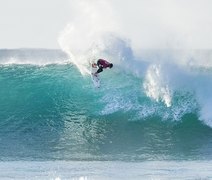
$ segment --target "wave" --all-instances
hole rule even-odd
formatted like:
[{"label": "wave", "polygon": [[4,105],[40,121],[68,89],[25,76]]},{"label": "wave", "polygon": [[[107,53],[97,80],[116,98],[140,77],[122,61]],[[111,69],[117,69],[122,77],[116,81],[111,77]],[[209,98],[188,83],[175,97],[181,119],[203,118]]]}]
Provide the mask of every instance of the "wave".
[{"label": "wave", "polygon": [[[72,66],[70,71],[74,71],[73,77],[78,74],[77,79],[74,80],[73,84],[76,85],[80,82],[86,84],[87,88],[85,95],[89,92],[95,95],[100,93],[102,95],[98,102],[92,102],[103,108],[97,110],[98,114],[104,115],[116,112],[125,112],[134,113],[133,119],[142,119],[154,115],[162,117],[165,120],[170,119],[173,121],[179,121],[185,114],[192,113],[196,114],[202,122],[210,126],[211,126],[212,120],[211,122],[212,114],[210,113],[211,101],[211,70],[207,68],[188,66],[183,66],[175,63],[169,55],[169,62],[163,60],[163,63],[159,56],[157,64],[153,59],[145,57],[145,62],[143,58],[136,59],[131,50],[122,39],[114,39],[118,42],[113,43],[117,48],[108,49],[112,55],[115,53],[111,50],[119,51],[119,59],[117,56],[115,63],[115,68],[112,70],[108,70],[101,76],[103,84],[100,92],[97,93],[91,92],[92,86],[89,76],[80,76]],[[0,61],[2,65],[1,70],[2,77],[4,77],[4,73],[8,74],[7,79],[2,78],[2,84],[10,83],[10,79],[15,77],[11,74],[18,73],[23,74],[20,79],[8,88],[13,89],[22,82],[22,76],[28,74],[29,81],[35,78],[41,78],[41,82],[37,85],[42,84],[42,79],[47,76],[49,79],[45,80],[52,82],[54,78],[52,76],[53,71],[61,78],[63,78],[64,73],[67,73],[66,68],[71,66],[67,60],[68,56],[64,53],[58,50],[47,51],[45,50],[28,50],[2,50]],[[12,64],[8,66],[4,66],[10,64],[10,58],[15,58],[18,63],[23,65]],[[40,63],[39,59],[47,66],[40,67]],[[60,71],[59,67],[65,68],[65,72]],[[158,53],[158,51],[152,51],[152,55]],[[69,82],[63,82],[65,84],[70,83]],[[81,87],[78,87],[80,92]],[[108,88],[110,91],[106,92]]]},{"label": "wave", "polygon": [[[101,82],[101,89],[94,89],[90,76],[86,73],[82,73],[83,68],[88,68],[91,55],[83,54],[79,59],[75,56],[75,60],[59,50],[29,50],[25,49],[17,50],[2,50],[0,61],[0,105],[1,109],[0,114],[0,144],[0,160],[7,160],[32,159],[47,160],[57,159],[64,160],[153,160],[176,159],[211,159],[212,142],[211,119],[212,115],[210,110],[211,104],[211,70],[209,64],[198,64],[200,58],[210,59],[210,51],[200,51],[193,53],[199,56],[180,61],[185,55],[185,51],[159,50],[143,50],[141,55],[135,55],[130,45],[124,39],[109,35],[103,42],[105,48],[96,50],[115,64],[113,69],[107,70],[100,74]],[[14,63],[9,63],[10,56],[15,59]],[[85,63],[81,64],[83,58]]]},{"label": "wave", "polygon": [[[209,124],[205,119],[201,119],[202,105],[199,101],[196,93],[188,88],[183,89],[179,89],[171,94],[171,103],[168,107],[165,102],[160,99],[155,99],[149,95],[144,84],[148,83],[148,77],[141,78],[130,73],[124,73],[118,68],[104,71],[101,75],[102,85],[100,89],[95,89],[89,76],[82,76],[76,67],[71,64],[51,64],[43,66],[24,64],[18,65],[1,65],[0,78],[1,85],[0,98],[0,104],[1,108],[0,115],[1,139],[0,137],[1,146],[0,157],[2,160],[27,159],[48,159],[93,160],[139,160],[150,159],[154,160],[165,159],[200,159],[211,158],[210,153],[212,132]],[[203,77],[199,75],[196,79],[200,82],[206,83],[208,75],[204,73]]]}]

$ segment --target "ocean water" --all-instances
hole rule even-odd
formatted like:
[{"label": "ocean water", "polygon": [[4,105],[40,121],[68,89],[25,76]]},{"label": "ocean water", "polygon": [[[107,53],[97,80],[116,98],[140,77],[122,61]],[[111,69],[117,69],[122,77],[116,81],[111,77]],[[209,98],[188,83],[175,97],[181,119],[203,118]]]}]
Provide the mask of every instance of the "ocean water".
[{"label": "ocean water", "polygon": [[[17,50],[0,50],[0,162],[0,179],[83,179],[212,179],[211,167],[212,153],[212,90],[211,51],[200,50],[192,52],[192,56],[181,58],[183,53],[179,51],[172,52],[162,51],[145,51],[140,59],[131,59],[131,52],[127,51],[127,56],[118,60],[111,59],[115,67],[100,74],[101,82],[101,87],[96,89],[93,85],[90,76],[82,73],[87,67],[78,64],[66,54],[59,50],[31,49],[19,49]],[[188,59],[185,64],[184,59]],[[155,59],[160,59],[156,63]]]}]

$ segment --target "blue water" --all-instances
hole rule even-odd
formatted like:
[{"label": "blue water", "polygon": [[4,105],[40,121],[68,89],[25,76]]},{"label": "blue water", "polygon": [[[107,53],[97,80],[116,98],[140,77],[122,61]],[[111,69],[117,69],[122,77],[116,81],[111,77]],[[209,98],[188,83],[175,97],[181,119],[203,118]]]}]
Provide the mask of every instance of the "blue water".
[{"label": "blue water", "polygon": [[[183,176],[188,178],[193,167],[188,166],[189,162],[200,163],[201,167],[209,166],[212,159],[212,133],[210,111],[206,111],[210,105],[203,97],[210,95],[210,85],[204,86],[211,82],[211,70],[194,69],[184,72],[185,76],[181,79],[182,83],[178,86],[173,86],[172,81],[168,84],[172,91],[170,105],[166,103],[163,93],[158,99],[148,95],[149,89],[143,84],[148,84],[148,76],[140,76],[126,71],[117,64],[112,70],[106,70],[100,74],[101,82],[101,88],[97,89],[93,86],[90,76],[81,74],[75,65],[66,61],[68,57],[58,50],[1,50],[1,54],[0,77],[0,152],[0,166],[4,166],[4,162],[14,162],[14,164],[8,163],[8,170],[16,169],[19,165],[15,162],[26,162],[36,167],[36,162],[58,162],[62,168],[66,166],[73,170],[73,162],[82,162],[83,165],[76,165],[76,169],[82,166],[88,167],[87,162],[94,162],[93,170],[98,162],[103,166],[105,161],[110,161],[109,169],[118,162],[122,164],[128,162],[130,167],[136,167],[129,170],[139,172],[141,167],[137,163],[141,163],[151,172],[148,162],[159,162],[157,168],[164,164],[169,163],[173,165],[179,162],[176,168],[181,164],[188,168],[188,173]],[[84,177],[88,179],[110,179],[110,175],[114,178],[115,171],[103,177],[103,172],[95,176],[80,173],[76,176],[70,175],[70,179]],[[163,170],[157,169],[158,173],[152,172],[152,176],[143,176],[147,178],[158,177],[162,172],[164,178],[173,177],[172,173],[165,176]],[[59,178],[67,179],[67,172],[61,172],[53,168],[55,172],[60,172]],[[211,178],[208,167],[205,177],[203,173],[198,177]],[[34,170],[29,170],[30,175],[26,175],[26,180],[30,176],[35,177]],[[49,179],[53,178],[44,174],[40,179]],[[147,74],[152,72],[150,63],[150,69],[143,72]],[[180,85],[189,83],[193,85],[186,87]],[[28,172],[22,164],[22,171]],[[198,79],[195,83],[189,81],[193,79]],[[179,177],[181,170],[175,173]],[[11,177],[19,177],[16,173]],[[119,173],[118,178],[124,179]],[[71,162],[70,168],[66,163]],[[140,173],[135,179],[141,177]],[[167,172],[170,167],[166,166]],[[201,88],[205,89],[203,94]],[[176,74],[176,69],[172,72]],[[170,169],[171,172],[176,170]]]}]

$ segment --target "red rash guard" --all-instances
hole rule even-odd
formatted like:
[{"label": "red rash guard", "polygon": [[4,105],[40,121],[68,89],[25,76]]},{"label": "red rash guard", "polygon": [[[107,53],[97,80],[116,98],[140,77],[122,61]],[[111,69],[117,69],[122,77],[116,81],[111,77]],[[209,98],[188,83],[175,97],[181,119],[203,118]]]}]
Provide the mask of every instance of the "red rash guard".
[{"label": "red rash guard", "polygon": [[102,68],[105,68],[110,67],[110,63],[103,59],[99,59],[97,63],[98,66],[102,66]]}]

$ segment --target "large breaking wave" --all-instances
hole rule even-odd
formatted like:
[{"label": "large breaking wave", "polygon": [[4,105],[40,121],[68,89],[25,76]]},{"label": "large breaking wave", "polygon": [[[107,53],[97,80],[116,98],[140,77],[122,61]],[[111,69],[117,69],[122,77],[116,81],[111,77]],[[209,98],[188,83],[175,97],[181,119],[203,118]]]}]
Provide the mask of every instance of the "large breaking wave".
[{"label": "large breaking wave", "polygon": [[[39,65],[25,64],[18,64],[1,65],[0,78],[1,87],[0,90],[0,104],[1,108],[0,115],[0,125],[1,129],[0,136],[1,147],[0,156],[1,160],[16,159],[49,159],[80,160],[139,160],[150,159],[154,160],[163,159],[198,159],[211,158],[210,153],[212,147],[211,140],[212,134],[209,121],[203,118],[203,107],[199,100],[198,96],[202,87],[196,86],[200,83],[207,83],[208,73],[200,71],[198,76],[188,71],[182,80],[186,86],[186,79],[193,80],[193,76],[200,82],[196,83],[192,81],[194,88],[187,86],[183,89],[178,89],[170,84],[163,82],[161,88],[155,92],[152,89],[159,87],[151,87],[153,82],[149,78],[153,69],[153,79],[157,82],[163,69],[161,66],[151,65],[147,68],[146,73],[144,77],[136,76],[128,72],[125,73],[117,67],[101,74],[102,85],[100,89],[95,89],[89,76],[82,76],[76,67],[71,64],[57,64],[52,64]],[[164,98],[166,91],[162,87],[168,88],[169,92],[167,96],[170,100],[168,105]],[[205,97],[206,90],[201,96]],[[176,68],[172,71],[179,71]]]}]

